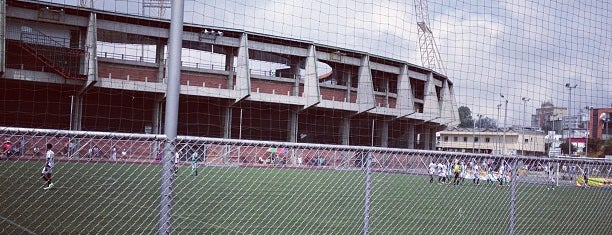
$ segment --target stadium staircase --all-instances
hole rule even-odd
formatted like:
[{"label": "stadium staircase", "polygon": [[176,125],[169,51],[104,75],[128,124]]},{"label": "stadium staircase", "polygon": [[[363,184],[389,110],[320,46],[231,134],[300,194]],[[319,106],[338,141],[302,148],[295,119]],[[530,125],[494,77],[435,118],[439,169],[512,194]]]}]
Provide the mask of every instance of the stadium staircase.
[{"label": "stadium staircase", "polygon": [[19,44],[20,48],[32,56],[37,60],[42,63],[52,71],[67,79],[86,80],[86,75],[81,75],[79,72],[81,58],[86,53],[82,49],[66,47],[59,42],[54,38],[39,32],[21,32],[21,39]]}]

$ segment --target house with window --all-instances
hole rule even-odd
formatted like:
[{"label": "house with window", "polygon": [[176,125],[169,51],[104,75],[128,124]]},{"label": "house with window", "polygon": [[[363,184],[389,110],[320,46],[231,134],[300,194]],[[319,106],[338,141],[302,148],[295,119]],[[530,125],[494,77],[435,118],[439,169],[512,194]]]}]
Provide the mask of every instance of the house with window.
[{"label": "house with window", "polygon": [[545,148],[546,144],[546,135],[543,131],[526,128],[517,127],[503,128],[467,128],[451,127],[437,133],[438,140],[436,150],[447,151],[474,153],[501,154],[512,155],[525,155],[540,156],[546,154]]}]

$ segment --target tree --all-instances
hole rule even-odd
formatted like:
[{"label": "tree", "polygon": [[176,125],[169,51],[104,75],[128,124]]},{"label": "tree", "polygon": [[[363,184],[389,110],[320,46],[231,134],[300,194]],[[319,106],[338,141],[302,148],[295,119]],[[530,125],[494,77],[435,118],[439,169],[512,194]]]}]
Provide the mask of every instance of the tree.
[{"label": "tree", "polygon": [[477,124],[477,127],[484,128],[493,129],[497,128],[497,124],[495,120],[491,118],[487,117],[484,117],[480,119]]},{"label": "tree", "polygon": [[[562,154],[568,154],[568,144],[570,143],[566,142],[562,142],[564,143],[560,143],[559,147],[561,150]],[[574,145],[571,145],[571,152],[574,153],[578,150],[577,149]]]},{"label": "tree", "polygon": [[459,113],[460,123],[458,126],[458,127],[467,128],[472,128],[474,124],[474,122],[473,118],[471,114],[471,110],[468,107],[464,106],[460,106],[458,110]]}]

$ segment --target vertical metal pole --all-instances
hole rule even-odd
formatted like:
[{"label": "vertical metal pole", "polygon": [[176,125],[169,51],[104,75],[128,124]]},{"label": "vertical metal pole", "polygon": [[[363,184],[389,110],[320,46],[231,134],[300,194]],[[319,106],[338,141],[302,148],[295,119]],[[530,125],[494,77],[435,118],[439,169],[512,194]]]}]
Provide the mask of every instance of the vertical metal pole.
[{"label": "vertical metal pole", "polygon": [[70,119],[69,130],[73,130],[73,119],[74,119],[73,115],[74,105],[74,95],[71,95],[70,98],[71,98],[70,113]]},{"label": "vertical metal pole", "polygon": [[510,192],[510,200],[509,211],[508,230],[508,234],[510,235],[514,235],[515,233],[515,217],[516,211],[515,207],[516,197],[516,182],[518,179],[516,174],[517,174],[518,159],[515,154],[515,157],[511,171]]},{"label": "vertical metal pole", "polygon": [[171,230],[171,225],[173,198],[174,172],[174,156],[176,142],[178,115],[180,80],[181,51],[182,47],[183,21],[184,0],[176,0],[172,2],[171,20],[168,49],[168,79],[166,95],[165,134],[167,138],[162,162],[161,187],[160,191],[161,195],[158,226],[158,234],[170,234]]},{"label": "vertical metal pole", "polygon": [[505,100],[505,107],[504,120],[504,124],[503,141],[503,154],[505,155],[507,151],[506,149],[507,145],[506,138],[506,133],[507,129],[506,126],[507,114],[507,110],[508,100]]},{"label": "vertical metal pole", "polygon": [[371,152],[368,152],[367,156],[366,157],[366,162],[365,177],[364,198],[363,230],[363,234],[365,235],[369,234],[370,211],[370,206],[371,184],[371,158],[373,157]]}]

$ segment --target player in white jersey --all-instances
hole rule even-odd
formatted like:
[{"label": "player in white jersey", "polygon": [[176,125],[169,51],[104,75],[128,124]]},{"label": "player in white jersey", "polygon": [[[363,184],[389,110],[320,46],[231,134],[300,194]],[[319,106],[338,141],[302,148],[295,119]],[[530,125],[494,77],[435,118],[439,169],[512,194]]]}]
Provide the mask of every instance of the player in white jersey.
[{"label": "player in white jersey", "polygon": [[428,171],[430,178],[429,182],[432,183],[433,183],[434,175],[436,170],[436,166],[438,166],[432,161],[431,160],[428,166],[429,170]]},{"label": "player in white jersey", "polygon": [[473,173],[473,178],[474,176],[473,182],[474,184],[479,185],[480,177],[479,171],[479,167],[477,163],[476,163],[472,165]]},{"label": "player in white jersey", "polygon": [[45,164],[43,168],[41,173],[42,179],[46,181],[46,185],[43,189],[48,190],[54,188],[54,184],[52,181],[52,176],[54,164],[54,153],[51,149],[53,148],[52,144],[48,143],[46,147],[47,147],[46,158]]},{"label": "player in white jersey", "polygon": [[437,165],[438,179],[439,183],[444,183],[445,181],[446,174],[445,173],[444,165],[440,162]]}]

